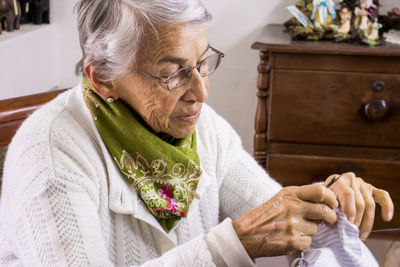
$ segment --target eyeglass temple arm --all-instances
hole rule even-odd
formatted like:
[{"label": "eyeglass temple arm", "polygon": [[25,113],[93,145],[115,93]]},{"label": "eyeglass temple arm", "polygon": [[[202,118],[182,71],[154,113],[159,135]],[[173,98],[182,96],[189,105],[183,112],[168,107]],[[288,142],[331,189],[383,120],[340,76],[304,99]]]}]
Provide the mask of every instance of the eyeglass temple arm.
[{"label": "eyeglass temple arm", "polygon": [[167,80],[163,80],[157,77],[155,77],[151,75],[138,71],[134,70],[131,71],[134,72],[144,76],[148,78],[153,79],[160,82],[165,83],[169,82]]},{"label": "eyeglass temple arm", "polygon": [[224,54],[224,53],[218,50],[211,46],[209,46],[211,49],[222,57],[226,56]]}]

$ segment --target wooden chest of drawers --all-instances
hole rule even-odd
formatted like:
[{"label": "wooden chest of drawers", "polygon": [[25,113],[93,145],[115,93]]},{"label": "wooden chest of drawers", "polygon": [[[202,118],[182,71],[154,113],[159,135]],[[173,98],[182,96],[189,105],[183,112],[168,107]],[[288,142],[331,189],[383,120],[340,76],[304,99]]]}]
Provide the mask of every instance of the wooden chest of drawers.
[{"label": "wooden chest of drawers", "polygon": [[331,42],[292,42],[281,26],[270,25],[265,27],[252,48],[260,51],[260,57],[258,85],[258,101],[255,125],[254,154],[256,160],[268,170],[271,176],[284,185],[300,185],[323,180],[330,174],[352,171],[372,184],[390,192],[395,204],[395,218],[389,223],[385,223],[377,215],[375,229],[400,228],[400,46],[390,45],[372,47],[350,44],[339,44]]}]

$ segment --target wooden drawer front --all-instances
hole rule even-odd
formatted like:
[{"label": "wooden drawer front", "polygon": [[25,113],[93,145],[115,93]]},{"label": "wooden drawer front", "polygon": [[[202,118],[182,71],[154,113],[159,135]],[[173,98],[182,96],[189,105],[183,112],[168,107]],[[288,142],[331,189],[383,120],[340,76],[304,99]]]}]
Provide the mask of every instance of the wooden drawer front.
[{"label": "wooden drawer front", "polygon": [[302,185],[314,182],[322,181],[330,175],[336,173],[342,173],[350,171],[354,172],[368,182],[379,188],[387,190],[390,194],[393,200],[396,209],[394,215],[394,219],[388,223],[382,220],[380,214],[380,209],[377,210],[376,223],[374,229],[393,228],[400,228],[400,214],[399,210],[400,204],[400,161],[388,161],[353,159],[346,159],[330,157],[305,156],[299,155],[270,154],[267,158],[267,169],[272,177],[273,177],[284,186],[293,185]]},{"label": "wooden drawer front", "polygon": [[[400,148],[400,75],[350,73],[338,72],[295,71],[279,70],[273,70],[271,74],[271,87],[269,103],[269,126],[268,141],[345,145],[383,147]],[[375,99],[382,99],[386,101],[390,109],[388,114],[382,119],[373,122],[367,118],[364,112],[364,105]],[[373,84],[381,80],[384,84],[384,89],[379,92],[373,91]],[[320,87],[323,83],[326,87]]]},{"label": "wooden drawer front", "polygon": [[381,56],[340,55],[330,54],[305,54],[283,53],[273,53],[271,57],[271,62],[275,69],[298,70],[333,71],[344,72],[342,71],[351,72],[362,72],[400,74],[400,57],[393,56],[389,57]]}]

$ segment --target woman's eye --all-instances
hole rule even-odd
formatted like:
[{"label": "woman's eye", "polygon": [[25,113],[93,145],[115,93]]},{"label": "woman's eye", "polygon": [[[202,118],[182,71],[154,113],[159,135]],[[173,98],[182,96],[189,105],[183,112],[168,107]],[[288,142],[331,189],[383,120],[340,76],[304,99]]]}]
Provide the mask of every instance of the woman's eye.
[{"label": "woman's eye", "polygon": [[169,67],[164,69],[160,72],[160,76],[163,78],[167,78],[173,74],[180,69],[178,68],[180,67]]}]

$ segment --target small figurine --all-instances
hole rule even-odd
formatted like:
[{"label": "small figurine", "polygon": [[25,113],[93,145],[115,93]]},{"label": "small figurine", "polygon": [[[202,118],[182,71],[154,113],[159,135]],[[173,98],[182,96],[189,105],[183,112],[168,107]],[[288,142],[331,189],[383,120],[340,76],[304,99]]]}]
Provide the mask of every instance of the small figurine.
[{"label": "small figurine", "polygon": [[36,0],[32,1],[31,7],[33,19],[33,23],[36,24],[49,23],[49,8],[50,10],[49,0]]},{"label": "small figurine", "polygon": [[312,13],[313,7],[313,3],[312,5],[313,0],[298,0],[295,5],[289,6],[287,8],[290,13],[294,16],[284,23],[288,33],[291,35],[292,39],[299,40],[319,40],[323,38],[325,32],[324,28],[315,27],[315,25],[310,19]]},{"label": "small figurine", "polygon": [[349,33],[351,29],[351,21],[352,13],[347,7],[343,7],[339,13],[340,17],[340,26],[335,25],[331,25],[331,27],[335,32],[334,36],[335,40],[339,42],[347,40],[352,37]]},{"label": "small figurine", "polygon": [[288,6],[287,9],[297,20],[298,21],[305,27],[311,26],[312,24],[308,18],[295,6],[293,4],[292,6]]},{"label": "small figurine", "polygon": [[368,33],[364,39],[362,40],[366,43],[367,43],[372,46],[380,45],[379,38],[379,30],[382,26],[382,25],[378,23],[378,19],[376,17],[373,23],[369,22],[369,26]]},{"label": "small figurine", "polygon": [[388,16],[400,16],[400,12],[399,8],[394,7],[386,13],[388,13]]},{"label": "small figurine", "polygon": [[21,24],[25,23],[32,22],[32,16],[30,12],[31,3],[31,0],[18,0],[20,4],[21,8]]},{"label": "small figurine", "polygon": [[344,7],[345,8],[342,8],[339,14],[341,19],[341,25],[340,27],[336,29],[336,32],[343,34],[348,34],[350,31],[351,27],[350,23],[352,15],[352,14],[348,8]]},{"label": "small figurine", "polygon": [[49,23],[49,0],[17,0],[19,1],[22,8],[21,20],[23,24],[24,23],[32,22],[35,24]]},{"label": "small figurine", "polygon": [[374,21],[376,17],[377,19],[379,15],[379,6],[380,8],[379,0],[367,0],[365,1],[366,7],[366,9],[368,13],[368,15],[371,21]]},{"label": "small figurine", "polygon": [[367,36],[368,30],[368,23],[369,21],[368,17],[368,13],[366,10],[366,5],[365,3],[361,3],[360,8],[355,10],[357,11],[355,12],[357,16],[354,22],[354,24],[355,28],[359,30],[363,35],[364,37]]},{"label": "small figurine", "polygon": [[0,0],[0,28],[2,27],[6,29],[6,30],[10,32],[14,30],[18,30],[20,27],[20,16],[21,12],[19,4],[16,0]]},{"label": "small figurine", "polygon": [[370,24],[370,27],[369,32],[367,36],[368,40],[375,40],[379,39],[379,34],[380,24],[378,23],[378,19],[376,18],[373,23]]},{"label": "small figurine", "polygon": [[314,21],[315,26],[319,28],[324,28],[328,29],[330,27],[329,26],[336,17],[336,13],[334,9],[334,4],[332,0],[313,0],[313,9],[311,17],[311,20]]}]

